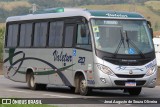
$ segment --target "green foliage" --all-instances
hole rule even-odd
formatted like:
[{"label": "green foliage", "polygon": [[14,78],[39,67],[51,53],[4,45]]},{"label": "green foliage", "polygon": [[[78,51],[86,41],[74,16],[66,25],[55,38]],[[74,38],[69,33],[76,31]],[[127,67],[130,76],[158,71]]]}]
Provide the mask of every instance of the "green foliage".
[{"label": "green foliage", "polygon": [[4,28],[0,28],[0,64],[3,60],[3,49],[4,37]]},{"label": "green foliage", "polygon": [[60,7],[70,7],[75,6],[90,5],[101,5],[116,4],[123,4],[130,3],[128,4],[136,2],[137,3],[143,3],[147,1],[150,1],[148,0],[27,0],[31,3],[36,3],[38,6],[47,8]]},{"label": "green foliage", "polygon": [[7,18],[11,16],[22,15],[28,14],[29,12],[29,8],[27,7],[18,7],[12,10],[13,11],[8,11],[0,8],[0,17],[1,15],[0,19],[0,23],[4,23]]}]

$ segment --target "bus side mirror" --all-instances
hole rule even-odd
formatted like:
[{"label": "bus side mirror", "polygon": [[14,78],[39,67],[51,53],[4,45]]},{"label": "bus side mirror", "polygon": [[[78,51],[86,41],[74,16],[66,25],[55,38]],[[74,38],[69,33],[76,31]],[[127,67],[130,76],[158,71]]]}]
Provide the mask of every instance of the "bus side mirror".
[{"label": "bus side mirror", "polygon": [[154,33],[153,35],[153,30],[154,29],[150,28],[149,28],[152,38],[153,38]]},{"label": "bus side mirror", "polygon": [[149,29],[152,37],[153,39],[153,31],[152,26],[150,21],[147,21],[148,26],[149,24]]},{"label": "bus side mirror", "polygon": [[147,23],[151,29],[152,25],[150,21],[147,21]]}]

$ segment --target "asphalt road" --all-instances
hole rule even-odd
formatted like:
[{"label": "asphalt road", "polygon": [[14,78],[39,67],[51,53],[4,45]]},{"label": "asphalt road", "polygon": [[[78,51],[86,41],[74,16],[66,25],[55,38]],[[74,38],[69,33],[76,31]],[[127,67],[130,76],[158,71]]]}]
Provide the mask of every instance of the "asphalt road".
[{"label": "asphalt road", "polygon": [[[156,86],[155,88],[143,88],[142,92],[141,93],[138,97],[133,96],[129,96],[129,94],[125,93],[124,94],[122,90],[93,90],[93,91],[92,95],[88,96],[83,96],[76,94],[72,93],[70,89],[67,87],[62,87],[48,86],[46,90],[42,91],[35,91],[31,90],[28,88],[26,83],[24,83],[14,82],[5,78],[1,75],[0,76],[0,98],[61,98],[59,99],[66,100],[69,98],[71,98],[73,102],[73,103],[76,102],[76,98],[80,98],[78,100],[80,104],[69,104],[70,105],[62,104],[58,104],[58,106],[69,107],[90,107],[88,106],[95,107],[116,107],[114,106],[120,107],[124,107],[128,106],[135,107],[158,107],[158,106],[160,107],[160,104],[98,104],[100,105],[94,104],[83,104],[84,100],[86,102],[95,103],[95,102],[99,103],[101,98],[104,99],[110,98],[114,99],[119,98],[119,99],[128,98],[159,98],[160,100],[160,86]],[[88,98],[100,98],[98,99],[90,99]],[[67,98],[66,99],[62,99],[63,98]]]}]

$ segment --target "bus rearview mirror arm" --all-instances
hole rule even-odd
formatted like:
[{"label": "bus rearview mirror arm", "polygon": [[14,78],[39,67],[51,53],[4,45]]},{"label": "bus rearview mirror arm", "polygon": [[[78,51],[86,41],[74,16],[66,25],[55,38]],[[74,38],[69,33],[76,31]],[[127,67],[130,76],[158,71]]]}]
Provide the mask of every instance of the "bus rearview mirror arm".
[{"label": "bus rearview mirror arm", "polygon": [[149,29],[152,37],[153,39],[153,32],[152,25],[150,21],[147,21],[148,26],[149,24]]},{"label": "bus rearview mirror arm", "polygon": [[149,29],[151,33],[152,39],[153,37],[153,30],[154,29],[150,28]]}]

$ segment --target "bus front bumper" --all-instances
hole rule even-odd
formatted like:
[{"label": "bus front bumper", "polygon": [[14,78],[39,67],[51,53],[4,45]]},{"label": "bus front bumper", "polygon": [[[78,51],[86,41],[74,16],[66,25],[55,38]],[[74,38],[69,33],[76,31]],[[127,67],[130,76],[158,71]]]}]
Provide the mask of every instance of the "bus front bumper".
[{"label": "bus front bumper", "polygon": [[113,76],[108,76],[108,74],[105,78],[104,76],[99,78],[98,85],[97,83],[95,87],[109,88],[113,87],[114,88],[125,88],[129,87],[127,88],[132,87],[143,87],[154,88],[156,86],[157,72],[155,72],[155,73],[149,76],[144,76],[141,78],[120,78],[115,75]]}]

